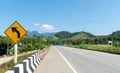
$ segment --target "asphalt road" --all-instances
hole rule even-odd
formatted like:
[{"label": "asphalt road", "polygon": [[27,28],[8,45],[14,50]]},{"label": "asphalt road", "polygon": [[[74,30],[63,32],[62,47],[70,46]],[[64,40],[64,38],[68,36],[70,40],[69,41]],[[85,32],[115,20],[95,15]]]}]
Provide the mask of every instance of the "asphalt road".
[{"label": "asphalt road", "polygon": [[60,46],[52,46],[51,48],[45,57],[42,61],[37,69],[34,73],[120,73],[120,55],[110,54],[101,52],[86,50],[73,48]]},{"label": "asphalt road", "polygon": [[57,52],[59,52],[55,47],[51,47],[51,50],[50,48],[47,54],[44,58],[40,64],[34,72],[35,73],[73,73],[73,71],[71,69],[64,60],[62,56]]},{"label": "asphalt road", "polygon": [[[56,48],[66,59],[72,67],[76,72],[77,73],[120,73],[120,55],[117,55],[105,53],[93,51],[85,50],[81,49],[77,49],[68,47],[58,46],[54,46],[54,48]],[[73,73],[75,73],[74,71]]]}]

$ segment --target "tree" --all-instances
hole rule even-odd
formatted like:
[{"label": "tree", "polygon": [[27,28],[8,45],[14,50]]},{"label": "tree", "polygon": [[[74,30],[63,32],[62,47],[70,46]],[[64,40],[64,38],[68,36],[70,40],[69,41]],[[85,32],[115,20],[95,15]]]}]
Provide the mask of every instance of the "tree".
[{"label": "tree", "polygon": [[61,39],[63,39],[71,37],[71,33],[66,31],[63,31],[56,33],[55,36]]}]

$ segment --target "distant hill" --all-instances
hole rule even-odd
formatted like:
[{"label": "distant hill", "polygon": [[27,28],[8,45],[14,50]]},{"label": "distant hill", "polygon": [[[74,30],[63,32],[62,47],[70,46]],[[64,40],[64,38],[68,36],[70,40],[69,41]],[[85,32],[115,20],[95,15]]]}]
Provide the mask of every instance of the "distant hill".
[{"label": "distant hill", "polygon": [[83,35],[89,37],[94,37],[94,35],[88,32],[84,32],[82,31],[80,32],[76,32],[72,33],[72,37],[73,36]]},{"label": "distant hill", "polygon": [[111,34],[113,36],[120,37],[120,31],[116,31]]},{"label": "distant hill", "polygon": [[28,31],[27,36],[35,36],[33,35],[37,36],[40,36],[40,33],[37,31]]},{"label": "distant hill", "polygon": [[40,33],[37,31],[28,31],[27,35],[30,36],[54,36],[56,34],[54,33]]},{"label": "distant hill", "polygon": [[[74,37],[75,39],[75,35],[77,37],[84,35],[83,34],[88,37],[94,37],[94,35],[88,32],[81,32],[83,31],[79,32],[75,32],[73,33],[66,31],[61,31],[57,33],[50,33],[48,32],[44,33],[40,33],[37,31],[28,31],[27,35],[30,36],[35,36],[33,35],[40,36],[49,36],[47,37],[51,36],[55,36],[61,39],[71,38]],[[105,35],[105,36],[109,36],[120,37],[120,31],[117,31],[113,32],[113,33],[109,35]]]},{"label": "distant hill", "polygon": [[56,33],[55,36],[61,39],[67,38],[71,37],[72,33],[67,31],[63,31]]},{"label": "distant hill", "polygon": [[76,32],[72,33],[67,31],[63,31],[56,33],[55,36],[61,39],[70,38],[75,37],[73,38],[78,37],[83,37],[81,36],[88,37],[94,37],[94,35],[90,33],[86,32]]},{"label": "distant hill", "polygon": [[51,33],[47,32],[49,33],[40,33],[41,36],[53,36],[57,33]]}]

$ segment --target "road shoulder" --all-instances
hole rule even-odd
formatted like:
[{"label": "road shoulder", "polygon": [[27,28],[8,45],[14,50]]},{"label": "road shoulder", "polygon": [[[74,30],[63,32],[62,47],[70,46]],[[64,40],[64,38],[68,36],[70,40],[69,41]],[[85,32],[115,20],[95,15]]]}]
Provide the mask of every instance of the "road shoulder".
[{"label": "road shoulder", "polygon": [[39,66],[34,73],[73,73],[73,72],[70,68],[66,63],[64,60],[57,51],[54,47],[51,47],[51,48],[45,57],[42,61]]}]

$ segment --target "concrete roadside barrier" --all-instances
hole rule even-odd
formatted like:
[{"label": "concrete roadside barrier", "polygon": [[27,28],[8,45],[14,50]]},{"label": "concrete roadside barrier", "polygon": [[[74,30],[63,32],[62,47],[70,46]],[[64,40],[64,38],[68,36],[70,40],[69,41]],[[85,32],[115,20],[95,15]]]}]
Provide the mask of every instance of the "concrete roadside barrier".
[{"label": "concrete roadside barrier", "polygon": [[41,52],[38,52],[36,53],[24,60],[19,64],[18,64],[12,68],[12,69],[5,72],[6,73],[33,73],[34,71],[40,63],[41,62],[40,53]]}]

